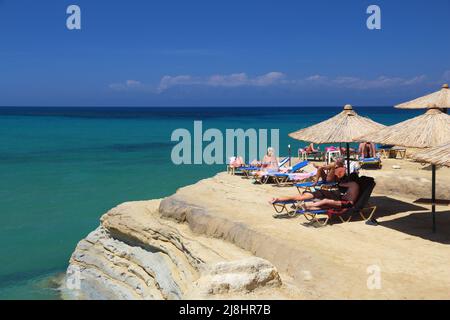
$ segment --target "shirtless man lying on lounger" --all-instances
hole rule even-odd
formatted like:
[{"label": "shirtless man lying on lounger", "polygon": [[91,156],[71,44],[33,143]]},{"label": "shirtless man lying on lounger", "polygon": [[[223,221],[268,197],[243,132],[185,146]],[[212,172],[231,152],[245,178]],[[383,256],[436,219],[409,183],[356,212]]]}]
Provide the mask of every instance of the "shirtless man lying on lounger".
[{"label": "shirtless man lying on lounger", "polygon": [[[300,195],[290,197],[274,198],[270,201],[271,204],[282,201],[291,201],[291,200],[300,202],[300,206],[304,209],[310,210],[314,210],[334,208],[348,208],[353,206],[357,200],[360,192],[358,184],[354,181],[350,181],[346,182],[339,183],[339,187],[347,188],[346,192],[341,196],[340,190],[324,190],[308,191]],[[308,200],[315,200],[306,202]]]}]

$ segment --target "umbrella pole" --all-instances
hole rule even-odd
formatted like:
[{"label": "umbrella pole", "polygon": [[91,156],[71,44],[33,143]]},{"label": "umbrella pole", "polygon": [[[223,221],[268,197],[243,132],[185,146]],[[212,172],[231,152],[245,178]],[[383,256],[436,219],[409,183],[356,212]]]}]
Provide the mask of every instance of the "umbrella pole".
[{"label": "umbrella pole", "polygon": [[347,174],[349,177],[351,173],[350,170],[350,148],[349,143],[346,143],[346,147],[347,163]]},{"label": "umbrella pole", "polygon": [[291,146],[289,143],[288,147],[288,151],[289,163],[289,167],[291,167]]},{"label": "umbrella pole", "polygon": [[435,197],[436,191],[436,165],[432,164],[432,217],[433,229],[433,233],[437,232],[436,231],[436,227],[435,210],[435,201],[436,195]]}]

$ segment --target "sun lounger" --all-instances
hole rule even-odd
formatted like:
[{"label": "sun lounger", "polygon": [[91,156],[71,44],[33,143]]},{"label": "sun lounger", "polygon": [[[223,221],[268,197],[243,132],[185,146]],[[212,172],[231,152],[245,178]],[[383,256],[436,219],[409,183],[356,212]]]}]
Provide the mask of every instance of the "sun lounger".
[{"label": "sun lounger", "polygon": [[290,159],[290,157],[287,157],[285,158],[278,163],[278,166],[281,167],[282,167],[289,163]]},{"label": "sun lounger", "polygon": [[301,182],[305,182],[308,181],[313,178],[317,174],[317,170],[314,170],[310,172],[306,172],[302,170],[300,172],[292,173],[288,173],[288,176],[287,181],[276,186],[287,186],[287,185],[291,186]]},{"label": "sun lounger", "polygon": [[381,169],[382,165],[381,163],[381,159],[377,157],[372,157],[374,158],[363,158],[359,159],[359,164],[361,168],[366,167],[375,167]]},{"label": "sun lounger", "polygon": [[[251,173],[257,171],[261,170],[261,168],[262,167],[258,166],[246,165],[248,166],[244,166],[236,168],[235,171],[236,173],[240,173],[244,175],[245,177],[249,178],[251,177]],[[290,158],[288,157],[287,157],[283,159],[278,163],[279,168],[285,165],[289,162]]]},{"label": "sun lounger", "polygon": [[398,154],[401,157],[399,158],[404,159],[406,155],[406,148],[390,145],[383,145],[385,146],[380,146],[379,145],[378,150],[380,150],[381,154],[385,159],[388,158],[397,158]]},{"label": "sun lounger", "polygon": [[[270,170],[265,173],[259,176],[253,175],[253,177],[255,180],[255,182],[258,182],[262,184],[266,184],[270,179],[271,177],[270,175],[275,173],[279,171],[275,170],[270,171]],[[278,165],[278,170],[289,162],[290,158],[288,157],[279,162]],[[259,168],[259,169],[255,171],[265,170],[260,168]]]},{"label": "sun lounger", "polygon": [[357,201],[353,207],[342,209],[330,209],[307,211],[309,210],[297,210],[294,214],[302,214],[306,219],[312,223],[317,223],[321,226],[325,226],[332,218],[337,217],[343,222],[349,222],[355,214],[359,214],[363,220],[368,221],[372,219],[376,210],[376,206],[371,206],[368,204],[373,190],[375,186],[375,182],[373,178],[363,176],[358,179],[357,183],[359,184],[361,192]]},{"label": "sun lounger", "polygon": [[324,161],[325,159],[325,152],[321,151],[315,151],[317,152],[312,152],[307,154],[306,157],[307,160],[312,160],[316,161],[316,160],[320,161]]},{"label": "sun lounger", "polygon": [[[291,214],[295,215],[297,208],[296,203],[297,205],[297,200],[289,200],[287,201],[277,201],[272,204],[275,210],[279,214],[285,212],[290,215]],[[310,182],[298,183],[294,185],[298,189],[299,193],[304,193],[300,190],[303,189],[306,191],[312,191],[311,188],[330,188],[337,187],[337,183],[333,182],[331,183],[319,181],[316,185],[314,182]]]},{"label": "sun lounger", "polygon": [[281,214],[281,213],[285,212],[289,215],[291,215],[293,212],[295,216],[295,213],[297,209],[297,201],[295,200],[290,200],[286,201],[279,201],[275,202],[272,204],[277,214]]},{"label": "sun lounger", "polygon": [[305,191],[312,191],[313,188],[330,188],[337,187],[337,183],[335,182],[328,182],[320,181],[315,184],[312,180],[311,182],[308,182],[298,183],[294,185],[300,193],[303,193]]},{"label": "sun lounger", "polygon": [[406,155],[406,148],[396,146],[392,148],[391,147],[390,153],[391,153],[393,158],[397,158],[399,154],[400,155],[400,159],[405,159]]},{"label": "sun lounger", "polygon": [[395,146],[392,145],[380,145],[382,146],[377,146],[377,148],[380,152],[383,157],[385,159],[389,157],[390,150]]},{"label": "sun lounger", "polygon": [[280,172],[274,173],[269,173],[268,175],[276,181],[277,186],[281,186],[286,184],[286,183],[290,181],[290,178],[292,178],[294,174],[298,172],[309,164],[309,161],[302,161],[293,166],[293,167],[286,172],[284,173]]},{"label": "sun lounger", "polygon": [[242,166],[244,167],[239,167],[235,169],[236,174],[237,173],[240,173],[244,175],[244,176],[248,178],[251,176],[250,172],[261,170],[261,167],[255,166]]}]

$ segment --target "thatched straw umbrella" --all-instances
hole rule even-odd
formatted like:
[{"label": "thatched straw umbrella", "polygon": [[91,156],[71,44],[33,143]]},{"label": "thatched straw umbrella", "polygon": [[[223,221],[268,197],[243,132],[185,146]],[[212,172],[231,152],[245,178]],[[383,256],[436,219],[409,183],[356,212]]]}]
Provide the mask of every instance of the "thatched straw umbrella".
[{"label": "thatched straw umbrella", "polygon": [[418,161],[423,162],[430,163],[437,166],[445,166],[450,167],[450,136],[449,138],[449,142],[440,146],[427,149],[413,155],[412,158]]},{"label": "thatched straw umbrella", "polygon": [[337,115],[329,119],[307,128],[305,128],[289,134],[290,137],[299,140],[312,142],[317,144],[328,143],[346,143],[347,151],[347,166],[348,174],[350,174],[350,166],[349,143],[354,141],[354,139],[366,133],[384,128],[385,126],[365,117],[358,115],[353,109],[351,105],[345,105],[344,110]]},{"label": "thatched straw umbrella", "polygon": [[443,145],[436,147],[428,149],[417,154],[413,155],[413,159],[418,160],[416,161],[431,163],[432,167],[432,206],[433,228],[433,232],[437,231],[436,230],[435,224],[435,217],[436,187],[436,178],[435,174],[436,170],[436,166],[445,166],[450,167],[450,142]]},{"label": "thatched straw umbrella", "polygon": [[[358,139],[384,144],[399,145],[404,147],[419,148],[428,148],[437,146],[448,142],[450,135],[450,117],[435,105],[430,107],[425,114],[385,128],[376,132],[361,137]],[[432,164],[432,198],[434,199],[435,177],[436,165]],[[435,219],[434,200],[433,201],[433,232],[435,232]]]},{"label": "thatched straw umbrella", "polygon": [[381,144],[394,145],[413,148],[427,148],[437,146],[447,142],[450,135],[450,116],[446,114],[441,110],[435,106],[430,106],[425,114],[416,117],[402,122],[392,126],[389,126],[375,132],[367,134],[358,138],[358,141],[368,141]]},{"label": "thatched straw umbrella", "polygon": [[424,109],[428,107],[426,106],[432,105],[436,105],[438,108],[443,109],[444,112],[447,112],[447,109],[450,108],[450,90],[448,84],[444,84],[440,90],[435,92],[401,104],[395,106],[396,108],[405,109]]}]

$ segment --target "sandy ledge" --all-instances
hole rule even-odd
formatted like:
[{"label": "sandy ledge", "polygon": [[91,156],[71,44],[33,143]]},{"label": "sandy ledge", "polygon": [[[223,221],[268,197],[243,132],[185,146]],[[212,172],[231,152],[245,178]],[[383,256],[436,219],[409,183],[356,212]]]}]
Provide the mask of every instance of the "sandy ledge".
[{"label": "sandy ledge", "polygon": [[[83,299],[214,299],[218,298],[257,299],[450,299],[450,207],[438,207],[438,234],[431,234],[430,206],[412,204],[415,198],[429,196],[431,185],[431,172],[418,164],[405,161],[386,159],[382,170],[363,170],[361,174],[376,177],[377,186],[371,202],[379,207],[376,214],[380,226],[370,226],[359,220],[345,224],[339,223],[323,228],[306,227],[304,217],[285,219],[272,219],[273,208],[266,203],[271,197],[298,193],[294,188],[280,188],[269,185],[254,185],[248,180],[222,173],[178,190],[176,194],[161,200],[126,203],[111,210],[102,217],[100,227],[79,243],[70,261],[67,280],[71,289],[64,289],[64,297]],[[447,198],[450,193],[450,169],[439,169],[438,174],[438,197]],[[368,290],[368,268],[375,265],[381,270],[381,289]],[[401,169],[392,169],[393,164],[399,164]]]}]

